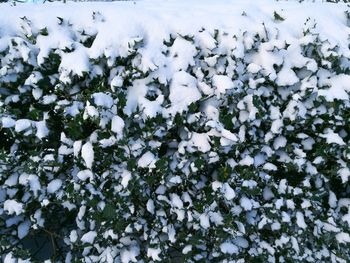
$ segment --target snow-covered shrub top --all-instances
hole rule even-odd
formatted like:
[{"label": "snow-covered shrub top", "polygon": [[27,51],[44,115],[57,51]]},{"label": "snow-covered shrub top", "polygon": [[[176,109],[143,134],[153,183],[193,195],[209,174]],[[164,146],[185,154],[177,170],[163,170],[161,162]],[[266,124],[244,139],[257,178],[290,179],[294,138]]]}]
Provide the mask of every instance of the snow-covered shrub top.
[{"label": "snow-covered shrub top", "polygon": [[[6,4],[0,7],[0,251],[4,262],[43,260],[49,257],[56,262],[151,262],[180,257],[180,262],[344,262],[349,259],[350,195],[349,179],[350,139],[350,88],[349,11],[346,5],[258,2],[217,1],[192,3],[144,1],[103,4],[78,4],[10,7]],[[32,247],[36,237],[50,243],[46,258]]]}]

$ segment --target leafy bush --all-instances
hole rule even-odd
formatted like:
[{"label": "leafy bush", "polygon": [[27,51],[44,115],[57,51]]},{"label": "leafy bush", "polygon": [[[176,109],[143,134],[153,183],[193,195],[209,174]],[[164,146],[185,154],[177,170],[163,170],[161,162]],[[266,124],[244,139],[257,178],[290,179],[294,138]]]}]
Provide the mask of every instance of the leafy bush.
[{"label": "leafy bush", "polygon": [[[220,30],[203,30],[193,35],[170,34],[160,45],[163,56],[156,64],[145,56],[146,38],[129,38],[125,45],[85,59],[84,52],[94,47],[98,36],[91,30],[79,30],[62,18],[58,18],[58,27],[68,31],[73,42],[63,46],[43,48],[42,41],[48,41],[53,33],[47,28],[36,28],[30,20],[22,17],[22,32],[8,38],[0,51],[0,135],[0,253],[6,263],[15,260],[45,260],[28,244],[35,239],[49,246],[47,257],[54,261],[79,262],[134,262],[169,261],[176,257],[185,262],[340,262],[349,260],[350,199],[349,174],[350,143],[349,58],[340,48],[321,37],[310,20],[305,23],[304,35],[297,41],[282,40],[272,27],[234,35]],[[284,20],[283,16],[275,12],[276,23]]]}]

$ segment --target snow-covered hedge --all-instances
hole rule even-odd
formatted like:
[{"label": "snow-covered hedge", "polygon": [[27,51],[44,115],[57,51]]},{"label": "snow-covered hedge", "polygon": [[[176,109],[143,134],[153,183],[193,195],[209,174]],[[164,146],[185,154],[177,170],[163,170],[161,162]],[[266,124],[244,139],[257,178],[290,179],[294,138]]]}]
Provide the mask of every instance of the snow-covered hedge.
[{"label": "snow-covered hedge", "polygon": [[[138,2],[132,3],[81,5],[48,5],[44,16],[40,7],[0,7],[0,38],[0,253],[4,262],[28,262],[47,259],[58,262],[144,262],[178,260],[182,262],[348,262],[350,255],[350,190],[349,183],[350,169],[350,88],[349,13],[346,5],[272,4],[256,7],[257,3],[232,6],[233,2],[201,3],[198,13],[192,11],[196,6],[183,3]],[[37,239],[47,248],[45,256],[32,243]]]}]

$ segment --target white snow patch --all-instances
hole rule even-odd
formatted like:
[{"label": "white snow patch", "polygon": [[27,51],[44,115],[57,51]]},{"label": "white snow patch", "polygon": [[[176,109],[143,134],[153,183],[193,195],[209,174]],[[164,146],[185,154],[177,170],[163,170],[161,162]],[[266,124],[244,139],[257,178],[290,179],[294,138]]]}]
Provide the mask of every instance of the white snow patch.
[{"label": "white snow patch", "polygon": [[77,241],[78,237],[77,232],[76,230],[72,230],[70,233],[69,237],[71,242],[73,243]]},{"label": "white snow patch", "polygon": [[122,250],[120,254],[122,263],[137,262],[137,257],[140,253],[140,251],[138,247],[134,246],[127,249],[122,249]]},{"label": "white snow patch", "polygon": [[297,225],[301,228],[306,229],[307,227],[306,223],[305,222],[303,213],[299,212],[296,212]]},{"label": "white snow patch", "polygon": [[239,164],[243,166],[250,166],[254,164],[254,160],[251,156],[247,155],[243,158],[243,159],[239,161]]},{"label": "white snow patch", "polygon": [[14,214],[19,215],[23,212],[24,212],[23,206],[24,206],[23,204],[15,200],[6,200],[3,205],[5,211],[7,211],[9,215],[10,215]]},{"label": "white snow patch", "polygon": [[147,152],[141,156],[141,157],[138,161],[138,166],[142,168],[147,168],[145,167],[151,168],[155,168],[155,164],[156,160],[155,155],[151,152],[149,151]]},{"label": "white snow patch", "polygon": [[81,241],[84,243],[86,243],[93,244],[96,237],[97,237],[97,233],[94,231],[90,231],[86,233],[81,237]]},{"label": "white snow patch", "polygon": [[93,100],[94,98],[94,103],[98,106],[106,108],[111,108],[113,106],[114,102],[112,97],[108,94],[101,92],[96,93],[92,94]]},{"label": "white snow patch", "polygon": [[217,90],[219,94],[223,94],[227,92],[226,91],[233,88],[234,86],[233,82],[228,76],[224,75],[215,75],[214,77],[213,75],[212,82],[213,86],[216,87]]},{"label": "white snow patch", "polygon": [[48,136],[49,132],[49,131],[46,125],[46,121],[40,121],[35,123],[37,131],[36,132],[36,136],[40,139],[41,139]]},{"label": "white snow patch", "polygon": [[60,188],[61,188],[62,184],[62,180],[58,179],[56,179],[52,180],[48,185],[47,188],[47,192],[51,194],[55,192]]},{"label": "white snow patch", "polygon": [[221,249],[222,253],[229,254],[238,254],[239,250],[237,246],[231,243],[227,242],[220,244],[220,251]]},{"label": "white snow patch", "polygon": [[334,143],[337,144],[341,145],[345,145],[345,143],[341,137],[339,135],[329,128],[327,128],[324,134],[320,134],[319,136],[326,139],[327,143],[330,144]]},{"label": "white snow patch", "polygon": [[210,151],[211,147],[209,142],[210,138],[209,138],[208,134],[204,133],[199,133],[193,132],[191,136],[191,138],[189,142],[190,146],[197,148],[198,150],[199,151],[204,153]]},{"label": "white snow patch", "polygon": [[15,131],[17,132],[21,132],[29,128],[30,126],[31,128],[31,121],[27,119],[19,119],[21,120],[17,120],[15,126]]},{"label": "white snow patch", "polygon": [[205,229],[206,229],[210,227],[209,217],[206,213],[202,213],[204,214],[201,214],[199,218],[200,222],[200,225]]},{"label": "white snow patch", "polygon": [[123,134],[123,130],[125,125],[124,120],[120,117],[116,115],[112,118],[111,126],[111,130],[117,134],[117,138],[120,139],[122,138]]},{"label": "white snow patch", "polygon": [[275,139],[273,145],[275,150],[276,149],[282,148],[286,146],[287,142],[286,138],[284,136],[280,136]]},{"label": "white snow patch", "polygon": [[148,212],[151,212],[149,213],[154,214],[155,210],[155,208],[154,201],[150,199],[147,201],[146,207]]},{"label": "white snow patch", "polygon": [[91,170],[87,169],[83,170],[82,170],[77,173],[77,176],[80,180],[85,181],[88,179],[92,180],[93,178],[93,174]]},{"label": "white snow patch", "polygon": [[94,152],[92,144],[90,142],[86,142],[82,147],[81,153],[82,157],[84,160],[87,168],[91,169],[94,161]]},{"label": "white snow patch", "polygon": [[121,183],[124,188],[127,188],[128,185],[130,180],[131,180],[132,175],[129,171],[125,170],[123,170],[122,175],[121,173],[122,179]]},{"label": "white snow patch", "polygon": [[230,200],[234,199],[236,195],[235,192],[228,183],[224,183],[222,188],[222,192],[223,192],[226,199],[230,201]]},{"label": "white snow patch", "polygon": [[179,208],[179,209],[183,208],[183,203],[180,197],[176,194],[172,193],[173,194],[170,194],[171,205],[174,207]]},{"label": "white snow patch", "polygon": [[244,208],[245,211],[248,211],[252,209],[253,207],[253,205],[250,199],[246,197],[242,197],[240,200],[240,204],[242,208]]},{"label": "white snow patch", "polygon": [[342,232],[337,234],[336,233],[336,238],[339,243],[350,243],[350,237],[349,233]]},{"label": "white snow patch", "polygon": [[197,88],[197,80],[193,76],[183,71],[179,71],[181,72],[176,72],[173,76],[172,81],[170,85],[170,91],[169,98],[171,102],[171,106],[169,110],[168,110],[170,114],[174,115],[179,112],[180,113],[188,109],[188,107],[191,103],[195,102],[201,98],[201,95]]},{"label": "white snow patch", "polygon": [[2,117],[1,121],[2,123],[2,127],[5,128],[10,128],[15,126],[16,125],[16,121],[10,117]]},{"label": "white snow patch", "polygon": [[147,251],[147,257],[152,258],[152,260],[159,261],[162,259],[159,256],[160,252],[161,254],[161,249],[159,248],[148,248]]},{"label": "white snow patch", "polygon": [[27,220],[23,222],[18,226],[17,234],[18,232],[18,237],[19,239],[23,239],[29,232],[30,226],[31,226],[31,222],[28,220]]}]

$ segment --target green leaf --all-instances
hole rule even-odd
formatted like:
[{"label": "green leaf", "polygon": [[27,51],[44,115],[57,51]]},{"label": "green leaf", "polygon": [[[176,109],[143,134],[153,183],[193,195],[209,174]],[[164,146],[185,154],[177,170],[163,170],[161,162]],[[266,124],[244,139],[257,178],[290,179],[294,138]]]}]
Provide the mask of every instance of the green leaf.
[{"label": "green leaf", "polygon": [[103,217],[107,219],[112,219],[116,217],[116,211],[115,207],[111,204],[107,203],[104,208],[103,211]]},{"label": "green leaf", "polygon": [[40,30],[40,34],[44,36],[48,36],[48,31],[46,26],[45,28],[44,28]]},{"label": "green leaf", "polygon": [[275,11],[274,12],[274,19],[276,20],[283,21],[286,20]]}]

